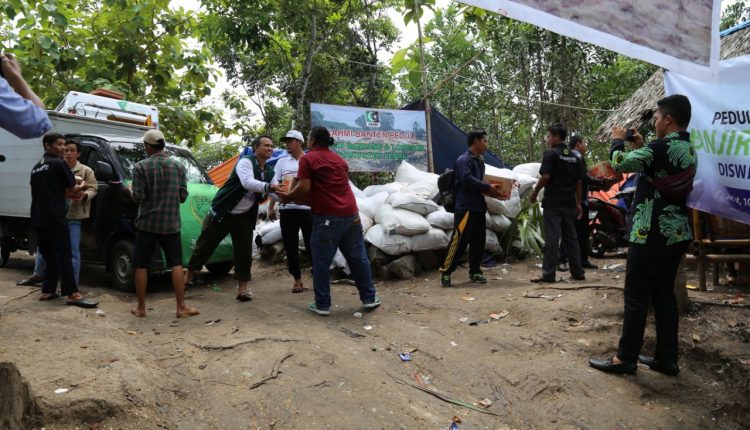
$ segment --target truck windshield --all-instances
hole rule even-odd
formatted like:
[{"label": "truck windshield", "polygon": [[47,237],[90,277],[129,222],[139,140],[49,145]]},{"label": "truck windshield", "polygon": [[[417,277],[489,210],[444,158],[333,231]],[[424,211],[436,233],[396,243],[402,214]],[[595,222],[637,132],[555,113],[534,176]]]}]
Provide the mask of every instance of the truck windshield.
[{"label": "truck windshield", "polygon": [[[169,157],[181,163],[186,170],[187,182],[192,183],[196,183],[211,184],[212,182],[203,168],[199,165],[190,152],[183,149],[168,146],[165,150]],[[132,179],[132,172],[135,164],[147,157],[143,144],[138,144],[122,142],[112,142],[111,145],[121,162],[126,171],[127,179]]]}]

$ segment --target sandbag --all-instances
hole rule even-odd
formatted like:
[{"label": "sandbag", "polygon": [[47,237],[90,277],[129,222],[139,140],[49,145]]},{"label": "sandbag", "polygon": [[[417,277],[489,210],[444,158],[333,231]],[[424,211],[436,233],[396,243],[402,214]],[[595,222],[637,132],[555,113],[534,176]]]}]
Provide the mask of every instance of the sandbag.
[{"label": "sandbag", "polygon": [[383,191],[369,197],[361,198],[355,198],[358,207],[360,212],[366,214],[369,218],[374,219],[375,214],[377,210],[386,200],[389,195],[387,192]]},{"label": "sandbag", "polygon": [[282,240],[282,236],[280,224],[280,220],[275,220],[275,221],[263,223],[258,229],[258,234],[261,238],[261,243],[265,246],[275,243]]},{"label": "sandbag", "polygon": [[400,191],[405,187],[405,184],[397,182],[387,183],[389,184],[377,185],[371,185],[365,188],[362,192],[368,197],[370,197],[381,192],[386,192],[389,194]]},{"label": "sandbag", "polygon": [[333,269],[338,268],[342,269],[346,274],[350,274],[351,272],[345,258],[342,253],[338,248],[329,268],[329,270]]},{"label": "sandbag", "polygon": [[429,222],[422,216],[416,213],[402,209],[394,209],[390,204],[382,204],[375,214],[375,220],[376,224],[382,225],[385,233],[394,233],[409,236],[413,236],[427,232],[430,228]]},{"label": "sandbag", "polygon": [[501,247],[497,235],[491,230],[487,229],[486,234],[485,251],[493,254],[501,252]]},{"label": "sandbag", "polygon": [[405,191],[413,193],[428,199],[432,199],[439,193],[437,182],[439,175],[432,173],[422,171],[418,169],[404,160],[399,166],[396,173],[395,181],[406,184]]},{"label": "sandbag", "polygon": [[411,236],[411,252],[418,252],[435,250],[446,249],[449,243],[449,237],[443,230],[436,228],[432,228],[427,232],[419,235]]},{"label": "sandbag", "polygon": [[427,181],[410,184],[405,187],[404,190],[417,195],[432,200],[439,194],[439,190],[436,179],[434,182],[427,182]]},{"label": "sandbag", "polygon": [[412,193],[403,191],[399,191],[389,195],[385,202],[389,204],[394,208],[404,209],[421,215],[425,215],[438,210],[438,205],[433,201]]},{"label": "sandbag", "polygon": [[537,178],[531,176],[524,173],[517,173],[516,175],[519,188],[519,194],[524,195],[527,191],[532,189],[536,184],[538,180]]},{"label": "sandbag", "polygon": [[362,212],[359,213],[359,214],[363,231],[363,233],[366,233],[372,226],[374,222],[373,221],[368,215]]},{"label": "sandbag", "polygon": [[361,190],[350,180],[349,183],[351,189],[355,197],[360,198],[365,198],[368,196]]},{"label": "sandbag", "polygon": [[426,218],[429,223],[433,227],[445,230],[446,229],[452,229],[454,225],[454,214],[447,212],[441,205],[437,211],[428,214]]},{"label": "sandbag", "polygon": [[511,225],[512,221],[507,217],[503,215],[491,215],[491,220],[488,224],[488,227],[491,226],[490,229],[499,234],[501,234],[508,230]]},{"label": "sandbag", "polygon": [[520,164],[514,167],[512,171],[517,174],[522,174],[530,176],[536,179],[540,177],[539,171],[542,163],[523,163],[525,164]]},{"label": "sandbag", "polygon": [[410,252],[411,248],[411,238],[397,234],[386,234],[382,225],[376,224],[367,231],[365,236],[365,240],[386,254],[394,256],[405,254]]}]

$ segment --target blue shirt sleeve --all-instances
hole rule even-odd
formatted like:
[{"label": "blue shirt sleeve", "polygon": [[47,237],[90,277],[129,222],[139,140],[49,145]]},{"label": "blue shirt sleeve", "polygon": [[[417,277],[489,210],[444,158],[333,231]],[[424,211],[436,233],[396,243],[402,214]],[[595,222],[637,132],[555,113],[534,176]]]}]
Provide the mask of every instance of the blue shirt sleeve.
[{"label": "blue shirt sleeve", "polygon": [[4,78],[0,77],[0,127],[7,130],[16,136],[23,139],[29,139],[44,136],[52,127],[46,111],[23,98],[15,92]]},{"label": "blue shirt sleeve", "polygon": [[484,182],[480,179],[476,178],[472,173],[471,166],[471,160],[468,158],[458,159],[456,165],[456,176],[458,180],[461,183],[464,190],[477,192],[488,191],[491,187],[489,184]]}]

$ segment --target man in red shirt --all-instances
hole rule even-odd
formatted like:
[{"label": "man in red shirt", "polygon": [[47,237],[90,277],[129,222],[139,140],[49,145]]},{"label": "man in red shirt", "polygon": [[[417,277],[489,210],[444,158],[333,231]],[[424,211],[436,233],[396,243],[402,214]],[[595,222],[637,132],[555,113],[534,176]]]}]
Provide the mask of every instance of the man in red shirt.
[{"label": "man in red shirt", "polygon": [[308,310],[323,316],[329,315],[331,305],[329,268],[337,249],[341,250],[350,268],[364,308],[368,310],[378,307],[381,303],[373,284],[370,267],[365,248],[362,227],[357,204],[349,184],[348,167],[345,160],[329,148],[335,142],[325,127],[316,126],[312,128],[308,137],[307,145],[310,151],[300,159],[297,180],[288,194],[277,192],[283,202],[300,201],[310,204],[314,217],[310,244],[313,263],[313,284],[315,296],[315,302],[308,304]]}]

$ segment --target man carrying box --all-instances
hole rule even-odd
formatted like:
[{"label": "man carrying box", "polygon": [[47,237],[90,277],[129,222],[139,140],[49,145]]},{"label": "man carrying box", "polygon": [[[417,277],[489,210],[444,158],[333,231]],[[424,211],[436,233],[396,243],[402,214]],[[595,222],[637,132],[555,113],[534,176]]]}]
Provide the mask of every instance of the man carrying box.
[{"label": "man carrying box", "polygon": [[446,258],[441,268],[441,286],[446,287],[451,287],[451,274],[455,271],[459,260],[468,245],[469,249],[469,278],[471,282],[480,283],[487,283],[486,279],[483,275],[480,266],[486,240],[486,222],[485,215],[487,208],[484,195],[496,198],[501,198],[501,185],[484,182],[485,168],[483,156],[487,149],[487,133],[483,130],[473,130],[468,135],[468,150],[456,160],[454,186],[455,194],[454,227]]}]

